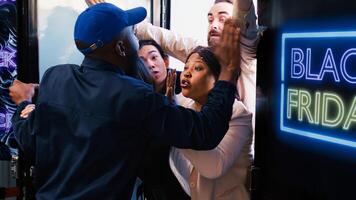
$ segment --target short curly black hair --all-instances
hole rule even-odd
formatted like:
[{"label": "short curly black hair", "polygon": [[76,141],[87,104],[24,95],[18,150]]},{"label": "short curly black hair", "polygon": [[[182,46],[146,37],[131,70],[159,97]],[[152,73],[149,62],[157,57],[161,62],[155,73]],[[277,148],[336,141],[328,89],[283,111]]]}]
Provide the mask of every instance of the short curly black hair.
[{"label": "short curly black hair", "polygon": [[210,47],[197,46],[188,56],[186,60],[186,62],[187,62],[191,55],[195,53],[196,53],[200,56],[203,61],[208,67],[214,76],[215,79],[217,80],[219,76],[221,67],[219,61],[215,55],[212,48]]}]

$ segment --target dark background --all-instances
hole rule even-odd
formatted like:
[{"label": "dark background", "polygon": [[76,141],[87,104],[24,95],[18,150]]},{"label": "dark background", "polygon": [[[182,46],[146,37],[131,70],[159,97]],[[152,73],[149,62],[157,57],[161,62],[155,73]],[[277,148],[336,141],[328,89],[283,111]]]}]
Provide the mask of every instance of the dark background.
[{"label": "dark background", "polygon": [[[267,28],[264,32],[258,48],[258,60],[257,83],[259,89],[257,93],[256,137],[255,146],[255,159],[252,183],[252,200],[302,200],[311,199],[315,200],[340,199],[356,199],[356,152],[355,148],[319,141],[279,131],[279,106],[280,54],[281,32],[290,32],[344,30],[356,30],[356,1],[346,0],[258,0],[259,25]],[[354,96],[356,90],[353,84],[352,89],[346,90],[352,94],[343,94],[343,90],[334,91],[343,95]]]}]

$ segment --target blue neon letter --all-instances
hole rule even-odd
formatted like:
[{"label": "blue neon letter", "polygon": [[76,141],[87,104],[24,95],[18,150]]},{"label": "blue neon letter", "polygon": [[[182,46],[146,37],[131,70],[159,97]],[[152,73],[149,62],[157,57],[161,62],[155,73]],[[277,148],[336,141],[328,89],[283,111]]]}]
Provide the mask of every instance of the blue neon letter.
[{"label": "blue neon letter", "polygon": [[311,49],[309,48],[307,48],[306,59],[306,79],[311,80],[319,80],[318,78],[318,74],[312,74],[311,71]]},{"label": "blue neon letter", "polygon": [[[304,54],[302,50],[299,48],[292,48],[291,51],[291,78],[299,79],[302,78],[305,72],[305,67],[303,63],[302,62],[304,58]],[[296,69],[298,68],[299,70]]]},{"label": "blue neon letter", "polygon": [[336,82],[340,82],[339,76],[337,71],[335,61],[332,52],[333,51],[329,48],[328,48],[325,55],[322,65],[321,70],[319,76],[319,80],[323,80],[323,75],[324,77],[325,72],[329,72],[333,74],[335,81]]},{"label": "blue neon letter", "polygon": [[348,58],[352,55],[356,55],[356,49],[354,48],[350,48],[352,49],[347,50],[343,55],[340,62],[340,67],[341,73],[345,80],[352,84],[355,84],[356,82],[356,77],[351,76],[347,73],[346,68],[346,62]]}]

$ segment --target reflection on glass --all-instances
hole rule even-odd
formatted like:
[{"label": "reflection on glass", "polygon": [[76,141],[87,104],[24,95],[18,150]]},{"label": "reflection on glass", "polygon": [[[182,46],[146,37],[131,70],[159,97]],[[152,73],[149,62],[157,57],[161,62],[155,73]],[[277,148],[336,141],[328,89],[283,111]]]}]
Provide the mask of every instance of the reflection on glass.
[{"label": "reflection on glass", "polygon": [[[39,38],[39,64],[40,78],[41,78],[46,69],[54,65],[71,63],[80,65],[83,58],[82,54],[75,47],[73,35],[75,21],[80,12],[86,9],[87,6],[84,0],[79,0],[75,1],[71,0],[38,0],[38,18],[39,26],[38,24]],[[107,2],[117,5],[124,9],[128,9],[139,6],[142,6],[146,8],[148,12],[148,16],[150,16],[150,0],[125,1],[107,0]]]},{"label": "reflection on glass", "polygon": [[[16,12],[16,0],[1,0],[0,3],[0,79],[1,83],[0,88],[0,140],[4,145],[4,143],[8,144],[10,140],[9,132],[11,128],[11,118],[16,108],[15,104],[10,100],[8,89],[12,82],[17,76],[17,62],[16,58],[17,46],[17,35]],[[0,152],[0,160],[9,158],[9,152],[3,152],[7,149],[3,145]]]}]

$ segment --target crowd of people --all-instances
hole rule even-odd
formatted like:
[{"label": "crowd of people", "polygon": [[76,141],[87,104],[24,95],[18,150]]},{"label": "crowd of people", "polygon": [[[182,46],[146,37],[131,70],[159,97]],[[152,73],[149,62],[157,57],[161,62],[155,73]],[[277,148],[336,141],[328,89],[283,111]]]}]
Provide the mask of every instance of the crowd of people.
[{"label": "crowd of people", "polygon": [[[35,167],[36,199],[131,199],[137,177],[142,180],[142,193],[146,199],[232,199],[249,199],[249,175],[253,157],[252,145],[253,141],[256,81],[256,46],[258,41],[254,8],[252,0],[240,0],[237,17],[242,23],[232,19],[233,3],[228,0],[216,0],[208,14],[208,47],[201,46],[195,39],[183,37],[172,32],[143,21],[146,16],[146,10],[142,7],[126,10],[100,0],[86,0],[89,7],[79,15],[75,25],[74,37],[77,48],[85,57],[81,66],[68,64],[55,66],[46,71],[39,86],[39,94],[35,104],[30,103],[36,86],[15,81],[10,88],[10,95],[18,107],[13,119],[14,134],[20,148]],[[184,71],[178,72],[169,68],[169,54],[185,62]]]}]

